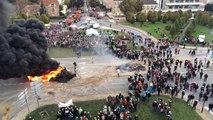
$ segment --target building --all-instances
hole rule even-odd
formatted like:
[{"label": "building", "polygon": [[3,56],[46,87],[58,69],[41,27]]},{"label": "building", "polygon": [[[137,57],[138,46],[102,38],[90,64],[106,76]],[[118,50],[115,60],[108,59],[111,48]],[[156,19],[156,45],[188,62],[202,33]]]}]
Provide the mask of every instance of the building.
[{"label": "building", "polygon": [[107,9],[111,9],[113,4],[113,0],[99,0],[100,3],[104,5]]},{"label": "building", "polygon": [[59,16],[59,4],[58,0],[41,0],[41,5],[42,7],[48,15],[50,17],[54,17]]},{"label": "building", "polygon": [[157,9],[158,3],[154,0],[143,0],[143,3],[142,12],[148,13],[150,11],[155,11]]},{"label": "building", "polygon": [[26,5],[23,9],[25,13],[27,16],[28,17],[34,15],[38,15],[39,16],[40,14],[40,10],[41,8],[39,4],[34,4],[32,5]]},{"label": "building", "polygon": [[189,10],[193,11],[197,11],[199,10],[204,11],[205,3],[206,5],[206,0],[163,0],[162,12],[163,11],[173,11],[171,12],[180,10],[185,11]]},{"label": "building", "polygon": [[113,16],[117,17],[124,16],[124,15],[121,11],[119,7],[120,3],[124,0],[113,0],[112,5],[112,12]]}]

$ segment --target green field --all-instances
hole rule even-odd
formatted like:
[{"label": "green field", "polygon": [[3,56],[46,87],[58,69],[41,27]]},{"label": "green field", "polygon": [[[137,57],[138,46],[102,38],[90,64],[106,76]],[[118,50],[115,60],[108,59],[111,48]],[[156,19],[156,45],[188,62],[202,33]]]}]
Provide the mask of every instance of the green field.
[{"label": "green field", "polygon": [[[196,38],[198,38],[198,37],[200,34],[204,34],[205,36],[206,42],[208,42],[213,41],[213,30],[207,27],[199,25],[196,25],[195,31],[191,34]],[[212,31],[212,35],[211,33]]]},{"label": "green field", "polygon": [[[187,103],[186,102],[179,99],[174,98],[173,100],[172,107],[173,120],[202,120],[202,118],[193,110],[192,110],[191,106],[187,105]],[[143,118],[145,120],[166,120],[166,119],[165,115],[162,115],[158,112],[153,111],[152,108],[152,102],[158,99],[159,98],[161,98],[165,100],[166,103],[168,99],[168,97],[162,96],[152,96],[149,102],[147,101],[143,102],[139,102],[137,109],[133,116],[137,114],[139,116],[139,120]],[[28,115],[28,117],[30,116],[36,120],[56,120],[56,117],[58,109],[56,104],[52,104],[54,105],[49,105],[41,107],[38,109],[32,112]],[[92,101],[78,102],[74,102],[74,104],[86,111],[90,111],[90,112],[92,115],[92,117],[97,116],[97,114],[99,111],[103,109],[103,107],[105,100],[94,100]],[[50,115],[44,119],[45,118],[41,118],[39,114],[41,111],[45,111]]]},{"label": "green field", "polygon": [[[70,48],[48,48],[47,52],[50,57],[53,58],[61,58],[72,57],[76,57],[77,56],[74,50]],[[91,52],[89,51],[83,51],[82,53],[81,51],[81,56],[90,56],[91,54]]]},{"label": "green field", "polygon": [[[165,30],[165,27],[168,25],[172,25],[172,23],[165,23],[165,24],[160,22],[154,23],[156,24],[146,23],[142,25],[140,23],[136,23],[132,24],[128,22],[123,22],[120,24],[125,25],[138,28],[142,30],[147,32],[151,32],[153,34],[151,35],[158,39],[162,37],[159,35],[163,34],[167,35],[166,36],[170,38],[171,37],[169,33],[169,31]],[[155,32],[155,29],[158,29],[159,27],[159,31],[157,32]]]}]

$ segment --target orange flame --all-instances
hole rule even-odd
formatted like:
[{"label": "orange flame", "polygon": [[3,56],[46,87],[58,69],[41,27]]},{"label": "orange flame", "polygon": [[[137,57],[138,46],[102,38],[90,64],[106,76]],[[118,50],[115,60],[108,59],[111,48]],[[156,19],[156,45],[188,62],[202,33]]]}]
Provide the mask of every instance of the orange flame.
[{"label": "orange flame", "polygon": [[51,71],[50,72],[45,74],[41,76],[27,76],[27,78],[31,81],[35,81],[40,79],[41,80],[43,81],[41,82],[46,82],[50,81],[51,78],[55,78],[60,72],[61,74],[61,72],[64,68],[60,66],[55,70]]}]

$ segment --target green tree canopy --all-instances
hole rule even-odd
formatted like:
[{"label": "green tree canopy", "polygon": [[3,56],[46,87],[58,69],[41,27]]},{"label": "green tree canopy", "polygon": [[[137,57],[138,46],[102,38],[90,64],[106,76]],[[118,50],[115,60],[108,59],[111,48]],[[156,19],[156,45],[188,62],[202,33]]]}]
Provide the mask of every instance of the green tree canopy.
[{"label": "green tree canopy", "polygon": [[202,15],[200,19],[200,24],[204,26],[206,26],[208,24],[209,18],[209,14],[205,13],[203,14]]},{"label": "green tree canopy", "polygon": [[205,9],[204,10],[206,11],[213,12],[213,4],[211,3],[209,3],[205,5]]},{"label": "green tree canopy", "polygon": [[142,23],[142,25],[145,21],[146,23],[147,18],[146,13],[141,13],[143,12],[137,14],[136,19],[137,21]]},{"label": "green tree canopy", "polygon": [[143,3],[142,2],[141,0],[123,0],[119,6],[120,9],[126,16],[128,12],[129,13],[130,12],[131,13],[135,13],[133,14],[141,12]]},{"label": "green tree canopy", "polygon": [[74,0],[73,3],[73,5],[77,7],[78,8],[83,7],[84,3],[84,0]]},{"label": "green tree canopy", "polygon": [[167,23],[168,19],[168,18],[167,14],[164,14],[162,20],[163,23]]},{"label": "green tree canopy", "polygon": [[162,19],[162,11],[158,11],[157,15],[158,19],[158,21],[161,21]]},{"label": "green tree canopy", "polygon": [[134,13],[129,12],[128,14],[127,12],[126,19],[126,20],[132,24],[134,24],[135,20],[135,17]]},{"label": "green tree canopy", "polygon": [[213,17],[211,17],[208,22],[209,27],[211,27],[212,29],[213,25]]},{"label": "green tree canopy", "polygon": [[91,7],[95,8],[100,5],[100,4],[99,0],[89,0],[89,3]]},{"label": "green tree canopy", "polygon": [[70,8],[72,5],[73,0],[65,0],[64,3],[66,5]]},{"label": "green tree canopy", "polygon": [[40,20],[44,22],[44,24],[48,24],[50,21],[49,17],[45,14],[42,14],[39,18]]},{"label": "green tree canopy", "polygon": [[147,15],[147,18],[149,22],[153,23],[157,22],[157,12],[153,11],[155,12],[149,11]]}]

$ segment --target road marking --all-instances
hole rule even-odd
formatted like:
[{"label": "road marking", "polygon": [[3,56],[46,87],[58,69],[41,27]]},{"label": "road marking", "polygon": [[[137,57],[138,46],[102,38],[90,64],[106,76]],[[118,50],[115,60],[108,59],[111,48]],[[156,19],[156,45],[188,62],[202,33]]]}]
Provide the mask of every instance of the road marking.
[{"label": "road marking", "polygon": [[80,64],[86,64],[86,62],[80,62],[82,63],[77,63]]},{"label": "road marking", "polygon": [[86,74],[88,72],[81,72],[83,73],[79,73],[82,74]]},{"label": "road marking", "polygon": [[81,70],[85,68],[86,67],[80,67],[79,71],[80,70]]},{"label": "road marking", "polygon": [[111,84],[118,85],[123,85],[127,83],[123,82],[116,82],[118,83],[113,83]]}]

